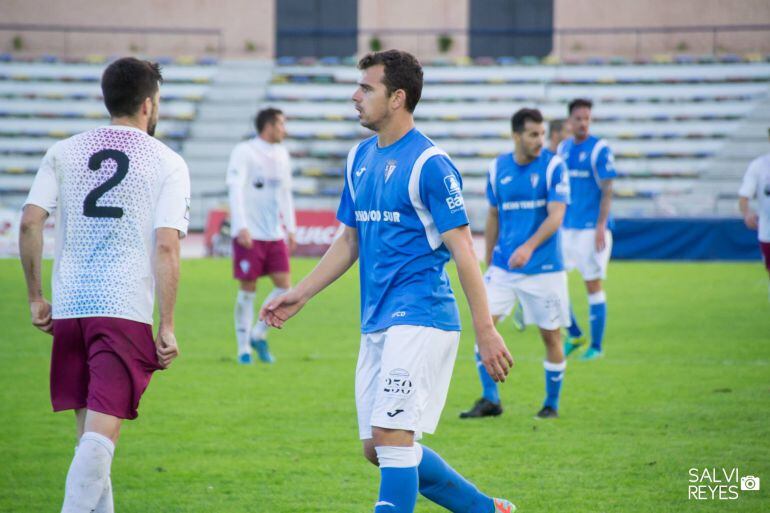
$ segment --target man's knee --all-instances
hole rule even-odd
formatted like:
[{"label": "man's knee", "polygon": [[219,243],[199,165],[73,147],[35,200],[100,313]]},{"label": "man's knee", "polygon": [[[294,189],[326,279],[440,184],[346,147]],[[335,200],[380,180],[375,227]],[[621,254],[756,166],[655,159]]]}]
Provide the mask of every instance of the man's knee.
[{"label": "man's knee", "polygon": [[363,440],[363,456],[370,462],[376,466],[378,466],[378,460],[375,448],[374,439]]}]

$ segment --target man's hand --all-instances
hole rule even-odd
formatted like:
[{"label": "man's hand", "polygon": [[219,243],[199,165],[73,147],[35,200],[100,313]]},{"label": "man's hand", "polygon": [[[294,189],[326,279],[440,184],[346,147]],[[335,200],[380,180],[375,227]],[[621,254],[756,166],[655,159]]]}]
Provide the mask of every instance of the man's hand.
[{"label": "man's hand", "polygon": [[260,320],[263,320],[269,327],[282,328],[285,322],[299,311],[305,304],[307,300],[300,295],[295,288],[279,296],[261,309],[259,316]]},{"label": "man's hand", "polygon": [[241,246],[247,249],[251,249],[253,242],[250,234],[247,228],[243,228],[238,232],[237,237],[237,243]]},{"label": "man's hand", "polygon": [[754,212],[749,211],[744,217],[745,224],[749,229],[754,230],[758,230],[758,215]]},{"label": "man's hand", "polygon": [[507,375],[514,364],[514,360],[506,346],[503,339],[494,326],[493,326],[483,332],[476,334],[477,338],[476,342],[478,347],[480,357],[489,375],[497,382],[504,382]]},{"label": "man's hand", "polygon": [[595,247],[597,252],[602,252],[606,247],[606,226],[597,226],[595,232]]},{"label": "man's hand", "polygon": [[294,253],[297,247],[296,237],[294,233],[289,233],[287,236],[287,243],[290,255]]},{"label": "man's hand", "polygon": [[157,359],[159,363],[164,369],[169,367],[172,361],[179,355],[179,351],[176,339],[172,329],[168,329],[163,326],[159,328],[155,342]]},{"label": "man's hand", "polygon": [[31,317],[31,321],[34,326],[44,332],[52,335],[53,322],[52,321],[52,312],[50,303],[43,298],[37,300],[33,300],[29,302]]},{"label": "man's hand", "polygon": [[524,243],[515,250],[508,261],[508,265],[510,269],[515,269],[524,267],[528,263],[531,258],[533,251],[533,249],[530,244]]}]

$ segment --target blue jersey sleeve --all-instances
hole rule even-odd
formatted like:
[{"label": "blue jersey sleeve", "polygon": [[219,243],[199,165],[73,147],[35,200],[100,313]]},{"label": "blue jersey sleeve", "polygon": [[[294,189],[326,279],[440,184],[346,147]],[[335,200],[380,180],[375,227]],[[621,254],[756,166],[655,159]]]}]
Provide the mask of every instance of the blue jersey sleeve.
[{"label": "blue jersey sleeve", "polygon": [[342,223],[350,227],[356,228],[355,208],[350,189],[346,178],[344,185],[336,217]]},{"label": "blue jersey sleeve", "polygon": [[615,169],[615,160],[611,150],[608,146],[604,146],[599,153],[596,163],[596,172],[600,180],[612,179],[617,177],[617,173]]},{"label": "blue jersey sleeve", "polygon": [[459,173],[447,156],[437,155],[427,160],[422,169],[419,186],[420,198],[432,216],[438,231],[442,233],[469,223],[462,195],[462,180]]},{"label": "blue jersey sleeve", "polygon": [[561,202],[566,204],[570,204],[570,193],[569,174],[564,162],[559,159],[559,163],[556,165],[551,177],[550,186],[547,193],[547,202]]},{"label": "blue jersey sleeve", "polygon": [[496,175],[496,167],[497,163],[495,158],[490,164],[489,169],[487,174],[486,195],[489,204],[493,207],[497,208],[498,204],[497,200],[491,180],[496,179],[496,176],[493,178],[493,171],[495,175]]}]

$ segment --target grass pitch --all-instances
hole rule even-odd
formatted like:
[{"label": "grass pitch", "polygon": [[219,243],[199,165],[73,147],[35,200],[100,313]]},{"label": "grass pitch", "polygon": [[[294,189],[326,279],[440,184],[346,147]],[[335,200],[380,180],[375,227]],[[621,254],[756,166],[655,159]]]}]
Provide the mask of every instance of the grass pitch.
[{"label": "grass pitch", "polygon": [[[560,420],[533,421],[543,396],[542,344],[532,326],[521,335],[507,322],[500,329],[518,363],[502,392],[505,415],[496,419],[460,420],[456,416],[479,396],[470,329],[464,332],[448,401],[437,433],[422,440],[489,494],[511,498],[522,512],[761,512],[770,510],[770,308],[764,271],[756,264],[678,264],[614,262],[609,269],[606,358],[589,364],[570,359],[563,389]],[[232,315],[236,286],[227,260],[184,260],[176,321],[182,356],[166,371],[156,374],[141,404],[139,419],[124,424],[112,470],[117,512],[370,512],[377,495],[378,470],[361,458],[354,411],[353,382],[359,335],[357,272],[351,272],[309,304],[283,331],[270,334],[276,365],[236,366]],[[0,416],[0,512],[59,511],[64,480],[75,443],[73,415],[51,413],[48,392],[49,338],[29,326],[22,274],[17,260],[0,261]],[[764,479],[759,492],[741,492],[738,500],[688,501],[689,469],[732,469]],[[580,321],[587,328],[585,291],[575,274],[570,287]],[[315,261],[298,259],[292,263],[295,280],[309,272]],[[445,511],[421,498],[416,511],[423,513]],[[460,299],[465,326],[470,327],[467,305]],[[260,299],[270,287],[261,281]]]}]

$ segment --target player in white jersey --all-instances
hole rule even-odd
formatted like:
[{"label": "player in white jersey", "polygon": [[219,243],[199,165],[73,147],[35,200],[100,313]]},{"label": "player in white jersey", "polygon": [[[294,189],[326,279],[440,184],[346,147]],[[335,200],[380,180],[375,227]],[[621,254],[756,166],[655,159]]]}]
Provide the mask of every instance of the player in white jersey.
[{"label": "player in white jersey", "polygon": [[257,278],[268,275],[275,286],[265,299],[264,305],[290,288],[289,253],[295,249],[296,222],[291,189],[292,175],[289,154],[282,142],[286,136],[285,119],[282,111],[272,108],[260,110],[255,121],[258,136],[235,146],[231,154],[227,174],[233,242],[233,272],[240,285],[235,307],[235,328],[238,347],[238,361],[243,364],[251,364],[251,347],[255,349],[261,361],[268,363],[273,361],[266,340],[268,326],[261,320],[252,325]]},{"label": "player in white jersey", "polygon": [[[62,513],[109,512],[114,511],[110,473],[112,459],[122,420],[136,418],[139,401],[155,370],[166,368],[179,353],[174,333],[174,310],[179,270],[179,239],[186,234],[189,216],[190,187],[188,169],[182,158],[152,136],[158,119],[160,70],[157,64],[126,57],[110,64],[102,76],[102,92],[112,123],[56,143],[47,151],[23,209],[19,243],[33,325],[53,336],[50,393],[54,411],[75,409],[78,445],[67,475]],[[41,281],[42,228],[47,217],[54,212],[56,217],[55,255],[52,284],[52,305],[43,297]],[[155,340],[152,332],[154,295],[158,296],[160,325]]]},{"label": "player in white jersey", "polygon": [[[758,230],[759,243],[765,266],[770,277],[770,152],[753,160],[748,167],[739,191],[739,207],[747,227],[753,230]],[[757,199],[757,212],[752,211],[749,204],[751,199]],[[769,285],[769,300],[770,298],[770,283]]]}]

